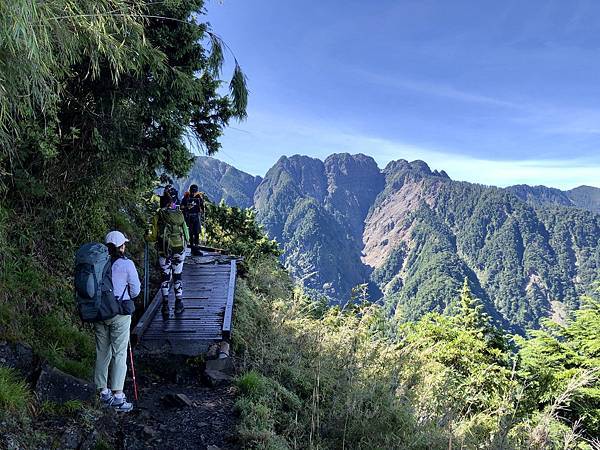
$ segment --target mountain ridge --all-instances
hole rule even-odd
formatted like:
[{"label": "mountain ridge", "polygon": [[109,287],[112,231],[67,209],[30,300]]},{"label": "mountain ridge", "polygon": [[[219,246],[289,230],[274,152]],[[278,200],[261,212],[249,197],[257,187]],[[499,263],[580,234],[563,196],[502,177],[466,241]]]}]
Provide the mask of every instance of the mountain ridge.
[{"label": "mountain ridge", "polygon": [[[371,157],[361,154],[338,153],[321,160],[302,155],[282,156],[255,188],[252,200],[258,218],[269,234],[282,245],[284,266],[308,289],[343,303],[350,299],[354,285],[367,283],[372,300],[383,298],[398,317],[414,319],[429,311],[452,312],[457,293],[465,276],[490,314],[518,331],[537,326],[540,319],[560,310],[577,306],[580,297],[600,273],[600,216],[595,212],[597,188],[584,187],[566,191],[546,187],[521,185],[502,188],[452,180],[445,171],[432,171],[424,161],[391,160],[382,171]],[[243,196],[249,204],[249,190]],[[203,178],[211,177],[209,170]]]}]

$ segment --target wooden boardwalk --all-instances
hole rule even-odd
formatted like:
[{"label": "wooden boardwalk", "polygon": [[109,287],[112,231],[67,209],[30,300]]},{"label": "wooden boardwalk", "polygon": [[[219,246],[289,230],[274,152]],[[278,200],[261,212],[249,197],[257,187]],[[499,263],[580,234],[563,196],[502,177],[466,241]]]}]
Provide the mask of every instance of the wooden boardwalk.
[{"label": "wooden boardwalk", "polygon": [[163,316],[160,311],[162,300],[161,291],[158,292],[131,334],[141,350],[160,350],[175,354],[181,354],[193,356],[206,352],[209,346],[230,339],[236,275],[236,259],[216,253],[204,252],[202,257],[187,256],[182,276],[183,284],[183,301],[186,309],[179,315],[174,314],[174,297],[172,288],[169,299],[171,312],[168,318]]}]

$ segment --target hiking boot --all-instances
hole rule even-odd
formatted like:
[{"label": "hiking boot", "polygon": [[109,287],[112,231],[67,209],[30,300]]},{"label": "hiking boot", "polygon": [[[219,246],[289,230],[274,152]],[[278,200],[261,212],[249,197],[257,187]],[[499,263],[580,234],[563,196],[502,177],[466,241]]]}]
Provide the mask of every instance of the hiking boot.
[{"label": "hiking boot", "polygon": [[113,400],[110,406],[116,410],[118,412],[129,412],[133,410],[133,404],[128,402],[127,401],[125,396],[119,397],[115,395],[114,397],[113,395]]},{"label": "hiking boot", "polygon": [[170,312],[170,310],[168,300],[167,301],[163,300],[162,305],[161,312],[163,316],[169,316]]},{"label": "hiking boot", "polygon": [[183,302],[181,298],[177,298],[175,302],[175,314],[180,314],[185,310]]},{"label": "hiking boot", "polygon": [[109,390],[105,392],[100,394],[100,402],[103,407],[107,407],[111,405],[114,399],[114,395],[113,395],[112,391]]}]

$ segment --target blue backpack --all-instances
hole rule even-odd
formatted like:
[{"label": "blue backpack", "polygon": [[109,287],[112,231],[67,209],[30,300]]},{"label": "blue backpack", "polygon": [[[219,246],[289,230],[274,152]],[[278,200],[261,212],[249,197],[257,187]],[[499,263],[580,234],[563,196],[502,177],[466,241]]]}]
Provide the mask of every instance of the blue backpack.
[{"label": "blue backpack", "polygon": [[115,297],[112,280],[112,264],[108,249],[105,245],[98,243],[89,243],[81,246],[76,253],[75,264],[75,293],[77,306],[80,317],[83,322],[96,322],[106,320],[114,317],[121,312],[120,303]]}]

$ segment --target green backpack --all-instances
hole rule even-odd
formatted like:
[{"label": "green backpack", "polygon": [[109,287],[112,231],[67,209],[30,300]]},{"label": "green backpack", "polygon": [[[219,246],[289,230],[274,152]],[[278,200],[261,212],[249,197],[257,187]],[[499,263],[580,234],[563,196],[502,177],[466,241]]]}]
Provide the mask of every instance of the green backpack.
[{"label": "green backpack", "polygon": [[185,222],[183,214],[180,209],[172,209],[167,208],[159,210],[159,228],[161,231],[159,239],[162,249],[166,253],[170,251],[170,250],[177,251],[183,250],[185,244],[184,231]]}]

